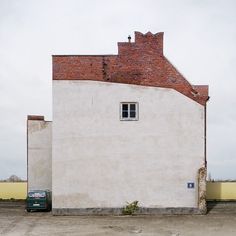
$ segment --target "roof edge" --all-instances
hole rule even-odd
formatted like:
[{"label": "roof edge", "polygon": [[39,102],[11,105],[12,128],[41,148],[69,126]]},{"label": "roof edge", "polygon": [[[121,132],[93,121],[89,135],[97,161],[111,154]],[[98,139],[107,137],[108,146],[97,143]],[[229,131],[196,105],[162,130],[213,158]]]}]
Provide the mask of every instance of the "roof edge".
[{"label": "roof edge", "polygon": [[62,55],[52,55],[52,57],[101,57],[105,56],[103,57],[112,56],[117,56],[117,54],[103,54],[93,55],[95,54],[91,55],[86,55],[80,54],[79,55],[77,54],[78,55],[74,54],[69,55],[71,54],[66,55],[60,54]]},{"label": "roof edge", "polygon": [[44,116],[38,115],[28,115],[27,118],[27,120],[39,120],[37,121],[41,120],[39,121],[45,121],[44,118]]}]

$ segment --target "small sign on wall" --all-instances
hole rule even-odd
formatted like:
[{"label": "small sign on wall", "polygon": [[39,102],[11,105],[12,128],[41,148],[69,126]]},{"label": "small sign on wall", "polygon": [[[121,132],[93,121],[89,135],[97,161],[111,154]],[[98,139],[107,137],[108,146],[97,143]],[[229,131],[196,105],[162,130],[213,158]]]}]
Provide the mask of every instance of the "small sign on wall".
[{"label": "small sign on wall", "polygon": [[188,182],[187,184],[187,188],[192,189],[194,188],[194,182]]}]

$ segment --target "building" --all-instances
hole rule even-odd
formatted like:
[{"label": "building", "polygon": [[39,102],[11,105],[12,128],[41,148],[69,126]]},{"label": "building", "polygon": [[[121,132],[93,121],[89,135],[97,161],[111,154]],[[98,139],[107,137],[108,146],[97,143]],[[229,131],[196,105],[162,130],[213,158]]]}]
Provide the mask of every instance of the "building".
[{"label": "building", "polygon": [[[53,124],[45,122],[42,117],[28,116],[28,158],[29,188],[38,186],[50,188],[52,179],[53,203],[53,214],[120,214],[122,209],[127,203],[135,200],[139,201],[140,213],[144,214],[167,213],[204,213],[206,209],[205,201],[206,175],[206,105],[208,98],[208,85],[191,85],[163,54],[163,33],[156,34],[135,32],[135,40],[126,42],[118,43],[118,55],[53,55]],[[37,172],[37,179],[35,171],[39,166],[43,166],[41,172]],[[44,171],[43,184],[38,180]],[[33,149],[33,142],[37,148]],[[35,160],[44,164],[40,165]]]},{"label": "building", "polygon": [[45,121],[43,116],[33,116],[29,115],[27,121],[27,170],[28,190],[52,189],[52,121]]}]

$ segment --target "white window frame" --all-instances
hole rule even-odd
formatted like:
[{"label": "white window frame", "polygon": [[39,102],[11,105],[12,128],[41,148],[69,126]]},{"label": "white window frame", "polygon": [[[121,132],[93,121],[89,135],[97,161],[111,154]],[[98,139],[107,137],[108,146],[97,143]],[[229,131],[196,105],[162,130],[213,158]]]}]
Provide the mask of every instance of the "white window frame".
[{"label": "white window frame", "polygon": [[[138,102],[121,102],[120,105],[120,120],[123,121],[137,121],[139,117],[138,114],[139,116]],[[123,117],[123,104],[127,104],[128,106],[128,117]],[[133,104],[135,105],[135,115],[137,116],[133,117],[130,117],[130,105]]]}]

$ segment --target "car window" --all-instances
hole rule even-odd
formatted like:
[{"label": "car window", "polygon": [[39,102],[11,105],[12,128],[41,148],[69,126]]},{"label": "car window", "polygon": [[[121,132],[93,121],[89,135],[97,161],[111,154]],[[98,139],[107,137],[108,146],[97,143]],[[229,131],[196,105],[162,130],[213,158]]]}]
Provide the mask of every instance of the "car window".
[{"label": "car window", "polygon": [[38,198],[43,198],[47,195],[46,194],[45,192],[29,192],[28,195],[29,197]]}]

